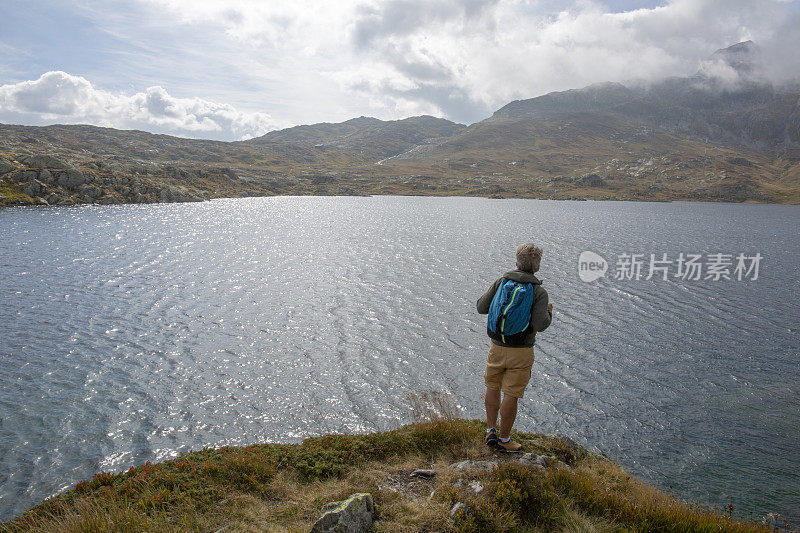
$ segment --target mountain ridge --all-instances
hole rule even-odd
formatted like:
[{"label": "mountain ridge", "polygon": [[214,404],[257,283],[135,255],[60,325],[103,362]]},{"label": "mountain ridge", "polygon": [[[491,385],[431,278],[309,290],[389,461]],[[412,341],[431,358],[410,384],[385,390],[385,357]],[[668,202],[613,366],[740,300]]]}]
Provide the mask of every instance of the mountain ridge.
[{"label": "mountain ridge", "polygon": [[[388,121],[362,116],[342,122],[293,126],[244,141],[228,142],[173,137],[166,135],[85,125],[22,126],[0,125],[0,200],[1,204],[40,203],[118,203],[199,200],[217,197],[286,194],[421,194],[570,199],[697,200],[800,203],[800,87],[775,85],[753,78],[760,51],[747,41],[717,52],[693,76],[668,78],[643,87],[606,82],[507,103],[485,120],[468,125],[426,115]],[[68,168],[48,169],[25,164],[38,156],[53,156],[62,160],[76,178],[63,178]]]}]

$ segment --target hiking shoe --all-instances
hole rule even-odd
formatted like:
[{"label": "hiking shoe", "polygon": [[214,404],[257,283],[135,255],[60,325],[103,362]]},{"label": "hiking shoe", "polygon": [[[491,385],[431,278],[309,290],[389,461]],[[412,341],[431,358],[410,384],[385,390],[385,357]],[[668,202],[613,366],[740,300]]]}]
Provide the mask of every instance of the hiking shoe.
[{"label": "hiking shoe", "polygon": [[490,447],[495,447],[499,439],[496,432],[496,428],[490,428],[486,433],[484,441],[485,444]]},{"label": "hiking shoe", "polygon": [[502,453],[518,453],[523,451],[523,446],[518,443],[512,439],[507,442],[503,442],[498,438],[495,445],[495,450]]}]

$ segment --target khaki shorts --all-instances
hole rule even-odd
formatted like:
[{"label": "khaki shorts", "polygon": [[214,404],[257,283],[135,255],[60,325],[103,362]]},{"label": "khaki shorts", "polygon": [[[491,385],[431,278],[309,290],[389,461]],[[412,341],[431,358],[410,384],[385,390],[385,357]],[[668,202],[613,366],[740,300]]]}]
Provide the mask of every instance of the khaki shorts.
[{"label": "khaki shorts", "polygon": [[525,389],[530,379],[532,366],[534,359],[533,347],[504,347],[491,343],[487,359],[484,377],[486,389],[499,390],[508,395],[518,398],[522,398]]}]

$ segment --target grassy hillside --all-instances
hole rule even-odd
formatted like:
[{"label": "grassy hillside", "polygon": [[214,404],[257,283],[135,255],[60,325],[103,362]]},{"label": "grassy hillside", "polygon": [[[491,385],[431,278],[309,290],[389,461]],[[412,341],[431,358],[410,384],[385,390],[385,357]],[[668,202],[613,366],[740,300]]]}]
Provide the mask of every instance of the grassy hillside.
[{"label": "grassy hillside", "polygon": [[[481,444],[485,426],[476,421],[451,419],[420,422],[388,432],[365,435],[331,435],[308,439],[299,445],[272,444],[204,450],[190,453],[159,464],[146,464],[118,474],[100,473],[67,492],[49,499],[0,528],[4,531],[213,531],[224,526],[226,531],[308,531],[327,502],[341,500],[356,492],[370,492],[375,499],[378,515],[373,530],[390,532],[413,531],[769,531],[759,524],[738,522],[726,514],[665,494],[627,474],[620,465],[560,438],[526,433],[514,434],[531,452],[554,457],[546,468],[527,465],[507,456],[497,456]],[[448,465],[464,459],[500,461],[496,470],[456,471]],[[430,480],[409,477],[414,468],[432,468],[437,474]],[[466,506],[451,517],[450,509],[458,501]]]},{"label": "grassy hillside", "polygon": [[435,177],[457,174],[484,179],[489,190],[504,196],[530,196],[548,198],[638,199],[651,200],[707,200],[785,202],[796,197],[797,185],[781,179],[784,169],[770,158],[753,150],[730,148],[675,135],[613,113],[587,112],[576,113],[543,112],[511,118],[495,118],[472,125],[463,133],[417,156],[383,163],[387,170],[402,174],[421,174]]},{"label": "grassy hillside", "polygon": [[670,79],[644,90],[609,83],[512,102],[497,111],[493,117],[468,127],[428,115],[387,122],[365,116],[335,124],[325,123],[292,127],[246,141],[228,143],[87,126],[59,126],[33,127],[0,125],[0,174],[3,180],[0,205],[43,204],[105,204],[192,201],[223,197],[279,195],[358,195],[381,194],[449,195],[562,199],[669,200],[800,203],[797,167],[800,163],[800,91],[754,83],[729,92],[713,88],[714,80],[699,76]]},{"label": "grassy hillside", "polygon": [[467,127],[444,119],[427,116],[421,116],[392,121],[384,121],[367,117],[361,117],[336,124],[323,123],[319,124],[299,126],[269,133],[261,137],[244,142],[245,145],[276,149],[282,146],[291,145],[307,153],[307,162],[325,163],[330,164],[341,162],[351,165],[372,164],[383,159],[404,153],[418,146],[438,142],[443,139],[452,137],[462,132]]},{"label": "grassy hillside", "polygon": [[0,125],[0,205],[170,202],[241,196],[391,194],[448,195],[565,199],[668,200],[799,203],[800,127],[800,83],[777,86],[758,78],[760,52],[749,40],[716,52],[709,60],[727,63],[739,81],[723,80],[702,69],[692,76],[668,78],[642,87],[608,82],[511,102],[497,110],[492,117],[468,127],[428,115],[388,121],[363,116],[340,123],[322,123],[292,127],[239,143],[197,140],[81,125],[34,127]]}]

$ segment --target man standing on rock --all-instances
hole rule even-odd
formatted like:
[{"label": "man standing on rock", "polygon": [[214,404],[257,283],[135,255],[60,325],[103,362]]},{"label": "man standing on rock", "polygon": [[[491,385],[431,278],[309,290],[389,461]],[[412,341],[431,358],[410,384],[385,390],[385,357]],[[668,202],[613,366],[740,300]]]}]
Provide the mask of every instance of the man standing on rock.
[{"label": "man standing on rock", "polygon": [[[477,309],[480,314],[488,314],[487,332],[491,340],[484,377],[486,389],[485,404],[487,421],[486,444],[502,452],[523,452],[522,446],[510,438],[510,432],[516,417],[518,399],[522,397],[530,378],[534,355],[533,350],[536,332],[544,331],[552,321],[552,305],[548,301],[548,294],[534,274],[539,270],[543,250],[529,242],[516,247],[516,270],[510,271],[495,281],[489,289],[477,302]],[[497,426],[498,413],[502,419],[498,435]]]}]

